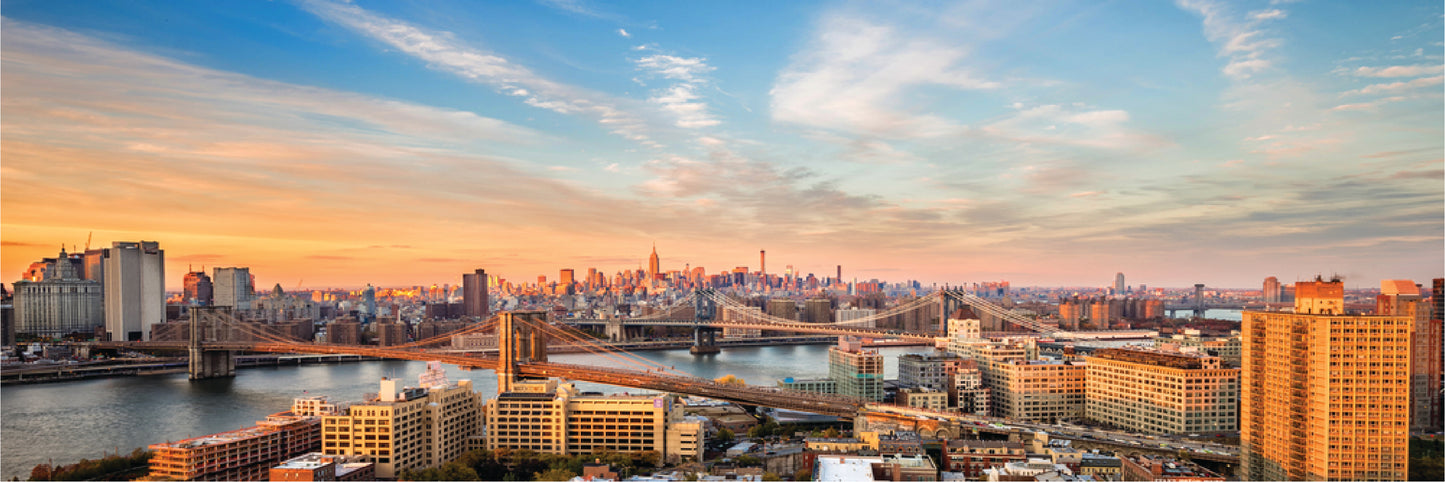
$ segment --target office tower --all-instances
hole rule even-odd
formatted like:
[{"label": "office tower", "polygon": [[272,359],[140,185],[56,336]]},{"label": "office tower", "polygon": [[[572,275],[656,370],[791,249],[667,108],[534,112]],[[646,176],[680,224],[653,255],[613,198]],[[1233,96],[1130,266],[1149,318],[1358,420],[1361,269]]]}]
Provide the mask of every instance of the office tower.
[{"label": "office tower", "polygon": [[566,455],[585,454],[601,451],[622,452],[658,451],[670,460],[685,457],[697,457],[700,424],[683,418],[682,408],[663,395],[584,395],[570,383],[561,384],[551,379],[516,382],[512,391],[501,393],[484,407],[487,449],[533,450],[537,452]]},{"label": "office tower", "polygon": [[991,386],[993,408],[997,416],[1018,420],[1053,422],[1083,418],[1085,403],[1084,397],[1085,369],[1084,363],[1046,359],[1033,360],[1013,358],[1006,361],[992,361],[989,366],[997,383]]},{"label": "office tower", "polygon": [[441,370],[439,364],[422,376],[424,387],[402,389],[397,379],[382,378],[376,398],[347,406],[341,414],[322,417],[323,435],[322,452],[327,455],[369,456],[375,463],[375,476],[385,479],[395,478],[403,471],[438,467],[457,458],[466,451],[468,439],[481,433],[481,398],[472,388],[471,380],[462,380],[448,385],[443,376],[438,383],[426,383],[426,379],[436,377],[432,370]]},{"label": "office tower", "polygon": [[1123,272],[1117,273],[1114,281],[1113,288],[1114,294],[1125,294],[1125,277]]},{"label": "office tower", "polygon": [[807,299],[804,304],[805,322],[812,323],[833,323],[833,313],[831,300],[825,298]]},{"label": "office tower", "polygon": [[228,306],[237,311],[254,309],[254,288],[249,268],[241,267],[227,267],[225,268],[213,268],[213,274],[211,280],[213,291],[212,305],[217,306]]},{"label": "office tower", "polygon": [[213,284],[210,277],[203,272],[199,271],[192,271],[187,273],[183,279],[183,301],[194,306],[208,306],[212,304],[213,300]]},{"label": "office tower", "polygon": [[841,265],[837,265],[836,268],[836,277],[835,279],[841,282],[842,278],[841,271]]},{"label": "office tower", "polygon": [[373,319],[378,315],[378,310],[376,298],[376,289],[369,283],[362,291],[361,295],[362,309],[363,314],[368,320]]},{"label": "office tower", "polygon": [[21,280],[14,283],[13,313],[15,331],[47,338],[58,338],[74,332],[93,334],[96,327],[105,324],[102,298],[103,286],[99,282],[81,279],[76,271],[77,263],[72,263],[63,247],[55,263],[50,263],[44,274],[33,278],[40,281]]},{"label": "office tower", "polygon": [[1268,303],[1276,303],[1281,301],[1281,285],[1276,277],[1271,276],[1266,278],[1263,283],[1262,300]]},{"label": "office tower", "polygon": [[647,277],[649,283],[659,278],[661,274],[660,265],[660,259],[656,251],[655,242],[649,257]]},{"label": "office tower", "polygon": [[1420,286],[1409,280],[1381,280],[1381,294],[1377,298],[1376,315],[1411,317],[1414,321],[1414,338],[1412,342],[1411,385],[1411,431],[1438,431],[1441,426],[1438,401],[1441,387],[1441,334],[1437,324],[1432,322],[1432,313],[1426,300],[1422,299]]},{"label": "office tower", "polygon": [[1370,316],[1345,314],[1342,282],[1338,280],[1296,283],[1295,312],[1243,312],[1240,439],[1242,479],[1256,480],[1407,480],[1411,332],[1415,320],[1406,316]]},{"label": "office tower", "polygon": [[1086,360],[1085,416],[1089,419],[1110,425],[1156,434],[1231,431],[1236,429],[1239,370],[1225,368],[1220,357],[1197,352],[1135,348],[1097,349]]},{"label": "office tower", "polygon": [[87,249],[83,255],[83,264],[84,268],[81,273],[81,277],[87,280],[97,281],[103,285],[104,281],[104,263],[106,248]]},{"label": "office tower", "polygon": [[465,307],[465,315],[475,317],[490,317],[488,277],[483,269],[476,269],[475,273],[463,274],[463,303]]},{"label": "office tower", "polygon": [[883,357],[878,351],[863,349],[861,341],[853,340],[840,336],[838,345],[829,348],[829,378],[837,382],[837,394],[845,396],[859,398],[870,401],[881,401],[883,397]]},{"label": "office tower", "polygon": [[759,274],[760,272],[761,277],[766,277],[765,251],[766,250],[760,250],[760,269]]},{"label": "office tower", "polygon": [[105,325],[111,341],[149,341],[151,326],[165,321],[165,306],[164,251],[160,249],[157,242],[141,241],[137,242],[114,242],[111,248],[105,249],[104,260],[103,302],[105,307]]},{"label": "office tower", "polygon": [[575,271],[572,269],[561,269],[559,275],[559,284],[563,286],[569,286],[575,282]]}]

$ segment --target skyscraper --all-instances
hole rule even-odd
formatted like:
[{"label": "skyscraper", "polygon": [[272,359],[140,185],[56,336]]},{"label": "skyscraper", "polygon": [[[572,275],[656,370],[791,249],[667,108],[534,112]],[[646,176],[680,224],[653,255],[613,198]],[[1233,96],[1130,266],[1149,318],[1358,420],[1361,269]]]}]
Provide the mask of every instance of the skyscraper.
[{"label": "skyscraper", "polygon": [[213,268],[213,275],[211,280],[213,288],[213,305],[218,306],[227,306],[232,307],[236,310],[253,310],[254,288],[249,268],[241,267]]},{"label": "skyscraper", "polygon": [[95,281],[81,279],[77,269],[78,263],[73,263],[62,247],[59,257],[45,271],[43,278],[37,281],[21,280],[14,283],[14,319],[16,332],[49,337],[60,337],[74,332],[93,333],[96,327],[104,324],[101,284]]},{"label": "skyscraper", "polygon": [[213,298],[213,284],[210,277],[206,275],[203,271],[192,271],[187,273],[183,279],[183,299],[186,303],[198,306],[208,306],[212,304]]},{"label": "skyscraper", "polygon": [[1338,280],[1296,283],[1295,312],[1243,312],[1240,431],[1242,479],[1255,480],[1407,480],[1411,332],[1414,319],[1404,316],[1366,316],[1345,314],[1343,302],[1343,284]]},{"label": "skyscraper", "polygon": [[1276,277],[1271,276],[1265,279],[1263,284],[1262,297],[1263,301],[1269,303],[1281,302],[1281,285]]},{"label": "skyscraper", "polygon": [[559,284],[565,286],[569,286],[575,282],[575,271],[572,269],[561,269],[559,273]]},{"label": "skyscraper", "polygon": [[483,269],[476,269],[474,273],[463,274],[463,296],[464,312],[466,316],[485,317],[490,316],[489,307],[489,300],[488,277]]},{"label": "skyscraper", "polygon": [[649,258],[648,271],[647,275],[649,283],[653,280],[655,280],[661,275],[660,264],[660,259],[656,251],[656,247],[654,242],[652,252]]},{"label": "skyscraper", "polygon": [[112,341],[150,341],[151,325],[164,322],[165,310],[164,251],[159,248],[158,242],[141,241],[137,242],[114,242],[111,248],[105,250],[103,263],[104,287],[105,327]]},{"label": "skyscraper", "polygon": [[1123,294],[1125,291],[1125,277],[1123,273],[1119,271],[1116,275],[1113,287],[1114,291],[1114,294]]},{"label": "skyscraper", "polygon": [[1411,385],[1411,431],[1438,431],[1441,424],[1439,399],[1441,384],[1441,334],[1438,323],[1433,322],[1429,303],[1422,299],[1420,287],[1410,280],[1381,280],[1381,294],[1377,298],[1376,315],[1407,316],[1414,320],[1414,340],[1412,344]]}]

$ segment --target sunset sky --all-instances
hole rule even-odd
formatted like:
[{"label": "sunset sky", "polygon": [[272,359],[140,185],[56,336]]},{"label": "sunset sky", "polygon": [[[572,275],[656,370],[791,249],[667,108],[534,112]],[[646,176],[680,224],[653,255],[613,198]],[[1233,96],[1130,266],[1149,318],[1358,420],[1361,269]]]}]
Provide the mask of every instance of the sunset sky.
[{"label": "sunset sky", "polygon": [[1006,280],[1018,285],[1105,286],[1122,270],[1131,285],[1257,287],[1267,275],[1288,282],[1320,274],[1342,274],[1350,287],[1373,287],[1384,277],[1426,281],[1445,272],[1445,114],[1441,2],[1206,1],[1150,2],[892,2],[305,1],[231,2],[6,0],[3,5],[0,77],[0,281],[12,282],[31,262],[75,245],[154,239],[166,250],[167,284],[176,289],[187,266],[250,266],[260,286],[348,287],[454,283],[476,267],[512,280],[556,279],[559,268],[618,270],[642,267],[655,241],[665,269],[757,267],[758,249],[768,250],[768,271],[830,274],[841,263],[846,278],[947,283]]}]

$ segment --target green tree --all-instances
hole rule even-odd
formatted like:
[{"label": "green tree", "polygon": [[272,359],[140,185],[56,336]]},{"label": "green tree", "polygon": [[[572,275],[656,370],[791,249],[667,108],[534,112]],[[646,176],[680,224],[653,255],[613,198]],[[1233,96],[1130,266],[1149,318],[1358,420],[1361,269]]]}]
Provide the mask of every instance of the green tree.
[{"label": "green tree", "polygon": [[804,468],[796,471],[793,475],[793,480],[803,481],[806,480],[811,480],[812,476],[812,471],[806,468]]},{"label": "green tree", "polygon": [[780,481],[782,480],[777,474],[770,472],[764,472],[761,480],[766,481]]},{"label": "green tree", "polygon": [[728,442],[734,439],[735,435],[732,431],[726,428],[720,428],[714,436],[718,440]]},{"label": "green tree", "polygon": [[839,438],[841,435],[839,431],[836,428],[830,427],[824,431],[823,436],[829,438]]},{"label": "green tree", "polygon": [[1410,438],[1409,443],[1410,457],[1408,463],[1408,476],[1410,480],[1429,480],[1434,481],[1445,480],[1445,457],[1445,442],[1439,439],[1431,440],[1420,438]]},{"label": "green tree", "polygon": [[533,480],[542,481],[567,481],[578,475],[565,469],[554,468],[543,471],[545,472],[534,473]]},{"label": "green tree", "polygon": [[749,455],[742,455],[733,460],[739,467],[753,467],[760,466],[763,464],[762,460],[755,456]]}]

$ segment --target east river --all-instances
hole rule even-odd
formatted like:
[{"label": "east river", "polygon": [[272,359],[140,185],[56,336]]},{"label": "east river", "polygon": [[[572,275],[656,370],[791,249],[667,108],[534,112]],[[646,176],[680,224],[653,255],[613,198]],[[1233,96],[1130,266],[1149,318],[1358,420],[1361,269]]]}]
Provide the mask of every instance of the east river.
[{"label": "east river", "polygon": [[[0,479],[27,478],[33,466],[43,463],[67,464],[116,452],[124,454],[138,447],[251,426],[269,414],[288,410],[293,397],[324,395],[336,401],[359,401],[364,393],[377,391],[380,377],[395,377],[414,385],[426,364],[412,361],[377,361],[369,362],[239,369],[235,378],[190,382],[184,374],[110,378],[47,384],[7,386],[0,390]],[[809,378],[827,376],[827,344],[726,348],[717,355],[693,356],[686,349],[633,352],[636,356],[707,379],[732,374],[752,385],[775,386],[776,380],[787,377]],[[488,398],[495,397],[496,381],[491,371],[465,371],[448,366],[449,380],[472,379],[476,390]],[[887,347],[878,349],[885,357],[885,378],[897,378],[897,355],[932,350],[928,347]],[[598,355],[551,355],[551,361],[602,366],[616,366]],[[620,393],[639,389],[578,383],[585,390]]]}]

